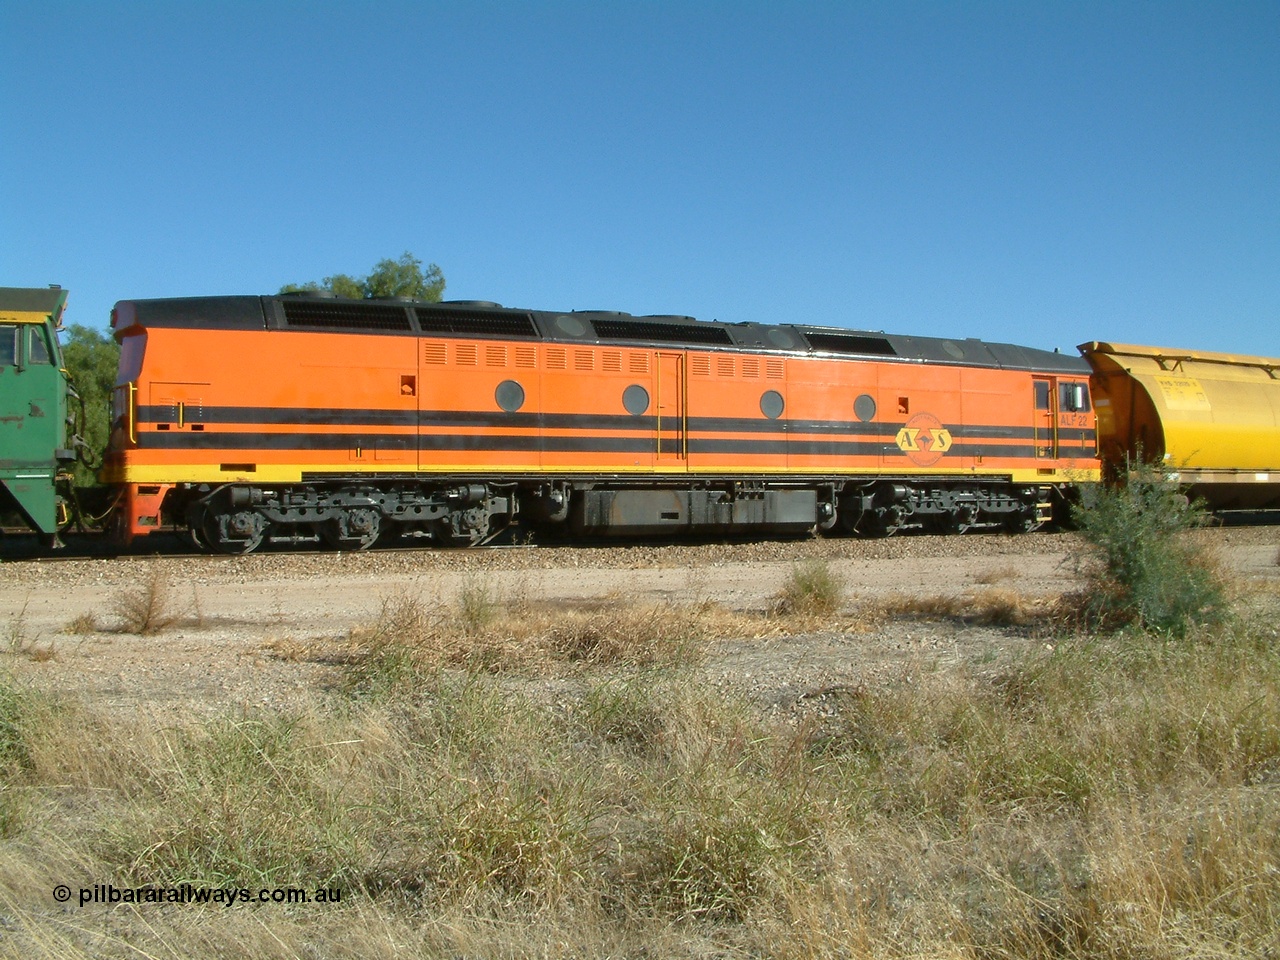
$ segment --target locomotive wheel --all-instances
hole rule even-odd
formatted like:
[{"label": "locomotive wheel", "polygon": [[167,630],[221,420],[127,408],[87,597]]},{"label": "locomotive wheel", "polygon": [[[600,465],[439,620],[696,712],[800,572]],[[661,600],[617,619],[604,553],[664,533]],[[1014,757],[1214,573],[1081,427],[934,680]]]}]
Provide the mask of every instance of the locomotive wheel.
[{"label": "locomotive wheel", "polygon": [[939,534],[950,535],[960,535],[971,529],[976,521],[976,509],[967,505],[955,509],[942,516],[936,518],[931,524],[932,529]]},{"label": "locomotive wheel", "polygon": [[904,521],[903,512],[895,506],[882,511],[869,511],[860,517],[855,528],[856,533],[859,537],[870,538],[882,538],[892,536],[902,528]]},{"label": "locomotive wheel", "polygon": [[482,506],[474,506],[465,510],[456,510],[449,515],[436,521],[433,526],[433,539],[442,546],[455,547],[468,547],[477,545],[484,541],[490,530],[489,515]]},{"label": "locomotive wheel", "polygon": [[345,550],[368,550],[377,540],[381,531],[381,517],[377,511],[369,508],[357,508],[346,511],[338,517],[325,522],[320,528],[321,536],[328,545],[336,549]]},{"label": "locomotive wheel", "polygon": [[268,524],[263,516],[251,511],[240,511],[226,514],[207,514],[203,526],[203,538],[210,548],[218,552],[231,555],[243,555],[251,552],[260,546],[266,534]]},{"label": "locomotive wheel", "polygon": [[1039,529],[1043,524],[1036,519],[1034,511],[1020,511],[1010,515],[1004,522],[1004,529],[1011,534],[1031,533]]}]

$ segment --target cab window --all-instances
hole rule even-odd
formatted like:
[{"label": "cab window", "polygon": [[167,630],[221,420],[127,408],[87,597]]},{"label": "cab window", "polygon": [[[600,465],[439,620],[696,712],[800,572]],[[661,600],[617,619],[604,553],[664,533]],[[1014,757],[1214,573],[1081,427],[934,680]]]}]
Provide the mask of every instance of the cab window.
[{"label": "cab window", "polygon": [[1068,382],[1060,384],[1060,409],[1069,412],[1089,412],[1090,404],[1087,385],[1081,382]]},{"label": "cab window", "polygon": [[29,326],[28,331],[28,345],[27,362],[31,364],[51,364],[50,354],[44,328],[40,326]]},{"label": "cab window", "polygon": [[1035,409],[1041,411],[1048,411],[1050,408],[1050,386],[1047,381],[1037,380],[1034,381]]},{"label": "cab window", "polygon": [[18,354],[18,326],[10,324],[0,324],[0,367],[9,367],[16,366]]}]

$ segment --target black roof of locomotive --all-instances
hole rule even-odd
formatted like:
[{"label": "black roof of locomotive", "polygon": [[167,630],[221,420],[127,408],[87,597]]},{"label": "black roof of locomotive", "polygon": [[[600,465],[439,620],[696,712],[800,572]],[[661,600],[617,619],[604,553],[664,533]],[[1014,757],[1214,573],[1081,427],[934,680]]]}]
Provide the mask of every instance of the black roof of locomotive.
[{"label": "black roof of locomotive", "polygon": [[1016,345],[978,340],[908,336],[804,324],[725,323],[680,316],[640,316],[601,310],[558,312],[515,309],[484,301],[347,300],[318,293],[266,296],[237,296],[121,301],[128,315],[125,327],[136,321],[144,327],[197,327],[211,329],[267,329],[489,338],[641,346],[665,345],[713,349],[858,358],[1086,375],[1091,368],[1082,357]]},{"label": "black roof of locomotive", "polygon": [[18,312],[53,314],[58,313],[69,292],[57,285],[43,288],[22,288],[0,287],[0,309]]}]

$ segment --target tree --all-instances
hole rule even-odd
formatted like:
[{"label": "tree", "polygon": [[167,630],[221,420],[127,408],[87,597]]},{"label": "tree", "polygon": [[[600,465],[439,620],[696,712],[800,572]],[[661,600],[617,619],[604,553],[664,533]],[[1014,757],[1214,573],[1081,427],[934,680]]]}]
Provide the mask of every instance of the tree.
[{"label": "tree", "polygon": [[311,291],[329,291],[340,297],[355,299],[403,297],[432,302],[440,302],[446,283],[440,267],[432,262],[423,269],[423,262],[407,251],[398,260],[384,259],[378,262],[367,276],[359,278],[344,274],[336,274],[325,278],[319,283],[313,281],[303,284],[290,284],[281,288],[280,293],[293,293]]},{"label": "tree", "polygon": [[87,447],[87,456],[93,468],[80,461],[75,467],[75,485],[81,487],[95,484],[94,468],[100,464],[109,440],[112,398],[119,360],[120,348],[113,338],[97,330],[73,323],[62,332],[62,351],[64,364],[74,387],[83,402],[83,417],[79,405],[74,399],[70,401],[77,431]]}]

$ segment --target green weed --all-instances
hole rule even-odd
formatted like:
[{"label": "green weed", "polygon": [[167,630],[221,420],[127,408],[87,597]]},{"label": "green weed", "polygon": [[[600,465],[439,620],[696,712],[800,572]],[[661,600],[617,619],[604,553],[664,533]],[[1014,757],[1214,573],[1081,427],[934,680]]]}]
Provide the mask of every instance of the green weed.
[{"label": "green weed", "polygon": [[1079,600],[1086,622],[1104,627],[1133,625],[1141,629],[1176,637],[1184,636],[1190,627],[1220,622],[1228,609],[1225,580],[1213,559],[1186,537],[1187,532],[1206,522],[1206,513],[1187,501],[1174,481],[1155,467],[1130,462],[1127,482],[1122,485],[1086,487],[1072,517],[1094,552],[1089,586]]}]

